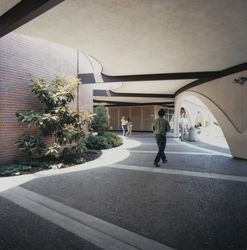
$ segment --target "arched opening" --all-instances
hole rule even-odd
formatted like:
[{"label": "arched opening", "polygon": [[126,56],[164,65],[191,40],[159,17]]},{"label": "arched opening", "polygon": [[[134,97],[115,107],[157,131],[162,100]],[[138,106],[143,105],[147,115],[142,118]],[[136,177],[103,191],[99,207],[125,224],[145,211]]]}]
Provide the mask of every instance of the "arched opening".
[{"label": "arched opening", "polygon": [[226,139],[223,131],[217,119],[206,104],[199,98],[192,93],[189,92],[179,96],[176,100],[175,107],[175,113],[177,113],[176,134],[175,136],[180,138],[182,140],[194,141],[198,141],[214,146],[229,149],[229,146]]},{"label": "arched opening", "polygon": [[236,121],[230,118],[227,114],[227,107],[218,105],[217,100],[210,99],[210,97],[192,90],[188,90],[176,96],[175,103],[175,126],[174,135],[178,137],[179,135],[179,125],[178,127],[179,121],[179,111],[186,97],[190,96],[193,97],[197,97],[211,112],[217,121],[224,135],[226,141],[229,146],[229,149],[233,157],[235,157],[243,159],[247,159],[247,153],[246,149],[247,145],[247,129],[240,130],[238,126]]}]

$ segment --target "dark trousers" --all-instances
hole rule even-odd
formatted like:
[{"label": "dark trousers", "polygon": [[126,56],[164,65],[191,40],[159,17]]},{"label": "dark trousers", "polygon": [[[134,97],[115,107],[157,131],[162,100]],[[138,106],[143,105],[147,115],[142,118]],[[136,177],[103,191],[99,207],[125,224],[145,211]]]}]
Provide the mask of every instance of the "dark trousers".
[{"label": "dark trousers", "polygon": [[156,136],[156,140],[158,147],[158,152],[154,161],[155,163],[159,163],[160,159],[162,159],[162,161],[166,160],[166,156],[164,152],[166,145],[166,135],[158,134],[154,135]]}]

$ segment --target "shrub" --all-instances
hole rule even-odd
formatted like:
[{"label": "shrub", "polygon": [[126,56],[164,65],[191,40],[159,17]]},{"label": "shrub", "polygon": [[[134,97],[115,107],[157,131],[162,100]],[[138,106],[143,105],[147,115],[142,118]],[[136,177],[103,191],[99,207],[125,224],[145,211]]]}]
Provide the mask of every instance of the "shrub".
[{"label": "shrub", "polygon": [[62,75],[61,77],[57,77],[49,83],[48,83],[41,79],[37,80],[31,79],[31,85],[32,91],[39,100],[45,105],[45,109],[43,112],[29,111],[21,112],[17,113],[18,120],[27,124],[29,128],[34,125],[37,126],[40,132],[40,136],[52,136],[55,141],[53,145],[45,149],[45,145],[39,137],[31,136],[25,136],[21,138],[17,144],[21,150],[27,152],[31,155],[37,154],[40,156],[44,155],[59,158],[63,153],[64,145],[67,148],[71,148],[70,151],[75,151],[75,153],[81,150],[81,145],[83,144],[88,132],[88,128],[92,121],[94,115],[87,113],[76,113],[71,110],[69,104],[75,99],[77,87],[80,83],[79,79]]},{"label": "shrub", "polygon": [[18,145],[21,150],[29,154],[30,155],[38,155],[42,154],[43,151],[45,147],[45,144],[40,137],[32,135],[24,135],[24,136],[20,138],[16,144],[17,145]]},{"label": "shrub", "polygon": [[94,135],[90,135],[87,139],[86,146],[88,149],[96,149],[100,150],[102,149],[106,149],[110,148],[110,146],[107,142],[104,136],[99,135],[95,136]]},{"label": "shrub", "polygon": [[108,142],[111,146],[112,147],[116,147],[122,145],[122,138],[115,134],[109,132],[105,132],[104,135],[104,137],[106,137]]},{"label": "shrub", "polygon": [[83,153],[85,149],[85,145],[83,144],[79,144],[81,145],[77,145],[70,147],[66,147],[62,150],[61,157],[62,161],[66,163],[73,163],[77,164],[85,162],[85,159],[83,157]]},{"label": "shrub", "polygon": [[99,157],[102,153],[101,151],[93,149],[86,149],[83,153],[83,158],[87,161],[93,160]]},{"label": "shrub", "polygon": [[102,105],[101,105],[96,108],[96,115],[93,120],[92,125],[93,130],[97,131],[99,135],[103,135],[105,131],[109,129],[109,121],[108,108]]},{"label": "shrub", "polygon": [[90,135],[87,139],[86,144],[87,148],[92,149],[99,149],[99,150],[103,149],[107,149],[111,148],[116,147],[122,144],[122,139],[118,136],[108,132],[107,132],[102,135],[95,135],[97,136]]}]

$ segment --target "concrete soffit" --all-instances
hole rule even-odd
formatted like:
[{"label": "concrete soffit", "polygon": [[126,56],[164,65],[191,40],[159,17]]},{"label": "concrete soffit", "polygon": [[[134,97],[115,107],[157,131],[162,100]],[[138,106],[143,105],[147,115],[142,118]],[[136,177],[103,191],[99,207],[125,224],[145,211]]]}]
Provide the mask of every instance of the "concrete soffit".
[{"label": "concrete soffit", "polygon": [[[124,103],[153,103],[174,101],[175,96],[191,88],[215,79],[247,69],[247,33],[245,32],[247,25],[246,11],[247,7],[247,1],[243,0],[229,1],[207,1],[201,0],[193,1],[179,0],[165,1],[161,0],[153,1],[145,1],[97,0],[93,1],[83,0],[39,0],[35,1],[25,0],[1,0],[0,5],[0,38],[13,30],[17,33],[44,39],[83,51],[82,59],[89,62],[89,72],[81,71],[81,77],[88,79],[88,83],[96,83],[94,89],[97,90],[97,82],[112,84],[106,92],[94,97],[97,102],[104,101],[113,102],[117,99]],[[113,84],[118,82],[118,86]]]}]

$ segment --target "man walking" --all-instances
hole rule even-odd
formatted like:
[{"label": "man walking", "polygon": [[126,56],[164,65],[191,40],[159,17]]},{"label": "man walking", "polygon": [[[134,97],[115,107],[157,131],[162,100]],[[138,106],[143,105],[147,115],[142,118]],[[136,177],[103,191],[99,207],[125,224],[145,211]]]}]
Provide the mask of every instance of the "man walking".
[{"label": "man walking", "polygon": [[169,122],[165,119],[164,118],[165,114],[165,110],[164,109],[160,109],[158,113],[159,117],[156,119],[155,120],[153,124],[153,130],[155,134],[156,141],[158,146],[158,152],[154,161],[154,165],[157,167],[159,167],[159,162],[161,158],[162,160],[162,162],[165,163],[167,162],[166,156],[164,152],[166,145],[166,133],[170,130],[170,126]]}]

